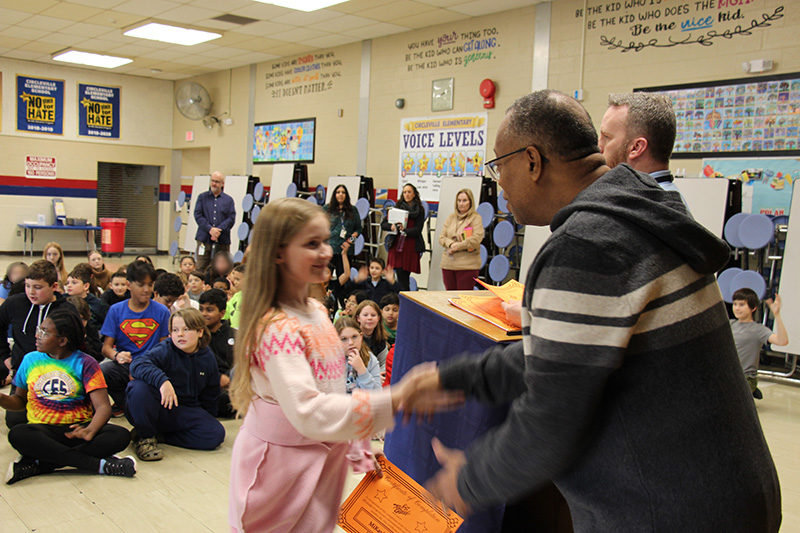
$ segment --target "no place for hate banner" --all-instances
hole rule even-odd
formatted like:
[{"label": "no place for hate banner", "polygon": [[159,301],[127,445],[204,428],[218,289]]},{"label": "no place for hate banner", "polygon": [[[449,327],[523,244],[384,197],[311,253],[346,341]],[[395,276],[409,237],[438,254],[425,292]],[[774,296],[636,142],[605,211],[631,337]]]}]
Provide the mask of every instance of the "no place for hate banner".
[{"label": "no place for hate banner", "polygon": [[411,183],[417,187],[423,200],[435,202],[439,200],[439,188],[443,176],[482,175],[485,157],[487,136],[487,112],[474,114],[442,116],[405,119],[401,121],[399,174],[398,188],[402,188],[406,183]]},{"label": "no place for hate banner", "polygon": [[78,84],[78,119],[79,135],[84,136],[116,139],[120,139],[120,111],[121,89],[117,87],[109,87],[86,84]]},{"label": "no place for hate banner", "polygon": [[63,129],[64,80],[58,80],[30,77],[17,75],[17,130],[22,131],[55,134],[62,135]]}]

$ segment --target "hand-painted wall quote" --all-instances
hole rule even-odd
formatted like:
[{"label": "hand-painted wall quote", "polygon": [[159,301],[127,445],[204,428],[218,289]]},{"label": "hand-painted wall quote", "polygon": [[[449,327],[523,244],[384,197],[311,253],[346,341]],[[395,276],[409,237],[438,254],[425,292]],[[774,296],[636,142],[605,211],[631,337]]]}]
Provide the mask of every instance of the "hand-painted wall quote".
[{"label": "hand-painted wall quote", "polygon": [[461,66],[466,67],[495,59],[500,45],[500,31],[494,27],[459,32],[455,31],[449,32],[429,38],[409,42],[404,57],[408,72],[424,70],[433,70],[443,67]]},{"label": "hand-painted wall quote", "polygon": [[656,0],[614,0],[610,1],[591,2],[584,15],[583,8],[575,9],[574,18],[585,18],[587,31],[600,33],[598,40],[601,46],[622,52],[639,51],[649,48],[668,48],[680,45],[693,45],[710,46],[721,40],[753,35],[754,31],[768,27],[785,16],[785,6],[763,7],[764,0],[692,0],[688,1]]},{"label": "hand-painted wall quote", "polygon": [[269,66],[269,71],[265,73],[264,86],[273,99],[325,92],[333,89],[336,78],[341,78],[342,60],[336,58],[334,51],[318,53],[310,53],[296,58],[273,62]]}]

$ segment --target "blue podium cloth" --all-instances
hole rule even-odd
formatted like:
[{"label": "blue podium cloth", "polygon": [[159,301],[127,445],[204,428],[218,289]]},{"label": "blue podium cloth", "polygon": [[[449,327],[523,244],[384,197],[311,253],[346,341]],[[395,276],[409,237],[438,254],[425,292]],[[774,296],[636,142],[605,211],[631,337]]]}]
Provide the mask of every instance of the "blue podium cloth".
[{"label": "blue podium cloth", "polygon": [[[387,434],[384,449],[387,458],[422,485],[441,468],[431,448],[431,440],[435,435],[447,447],[466,450],[470,444],[490,428],[504,422],[509,406],[491,407],[473,400],[468,400],[462,409],[436,415],[431,423],[423,421],[418,425],[415,416],[405,428],[399,418],[393,432]],[[398,382],[413,366],[426,361],[440,361],[468,352],[478,355],[488,348],[496,345],[493,341],[401,295],[400,318],[398,325],[392,372],[392,383]],[[504,506],[469,516],[459,529],[459,533],[480,533],[499,532],[502,526]]]}]

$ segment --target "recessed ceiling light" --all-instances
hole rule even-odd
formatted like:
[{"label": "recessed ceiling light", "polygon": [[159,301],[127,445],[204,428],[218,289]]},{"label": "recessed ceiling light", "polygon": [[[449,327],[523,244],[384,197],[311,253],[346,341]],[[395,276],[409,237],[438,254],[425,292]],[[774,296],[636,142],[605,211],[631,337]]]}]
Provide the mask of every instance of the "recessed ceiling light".
[{"label": "recessed ceiling light", "polygon": [[132,59],[85,52],[74,50],[70,50],[53,56],[53,60],[77,64],[106,68],[115,68],[132,62]]},{"label": "recessed ceiling light", "polygon": [[221,37],[221,34],[217,33],[191,29],[152,22],[124,32],[124,35],[134,37],[188,46],[203,43]]},{"label": "recessed ceiling light", "polygon": [[259,2],[271,4],[296,10],[308,12],[317,10],[345,2],[346,0],[255,0]]}]

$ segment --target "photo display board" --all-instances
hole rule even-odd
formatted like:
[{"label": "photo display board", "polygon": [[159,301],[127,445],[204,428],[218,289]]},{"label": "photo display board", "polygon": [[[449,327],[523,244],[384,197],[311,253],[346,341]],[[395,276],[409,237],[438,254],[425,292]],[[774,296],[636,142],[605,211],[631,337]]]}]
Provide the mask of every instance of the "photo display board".
[{"label": "photo display board", "polygon": [[680,85],[640,88],[633,90],[666,94],[672,100],[677,122],[677,134],[672,158],[705,158],[711,153],[722,156],[759,156],[800,155],[800,72],[791,74]]},{"label": "photo display board", "polygon": [[305,163],[313,163],[315,154],[316,117],[296,120],[261,123],[255,124],[254,129],[253,164],[264,164],[294,162]]}]

